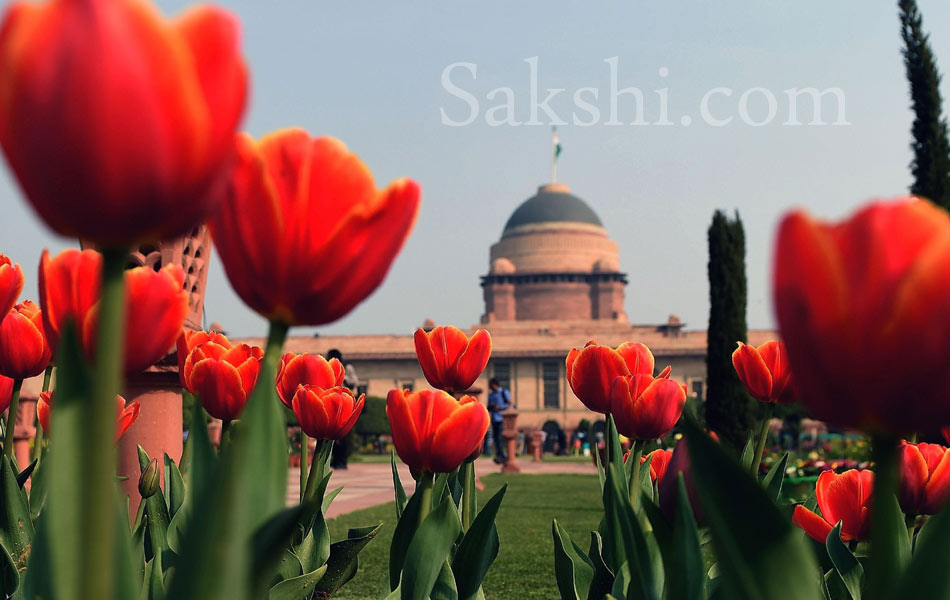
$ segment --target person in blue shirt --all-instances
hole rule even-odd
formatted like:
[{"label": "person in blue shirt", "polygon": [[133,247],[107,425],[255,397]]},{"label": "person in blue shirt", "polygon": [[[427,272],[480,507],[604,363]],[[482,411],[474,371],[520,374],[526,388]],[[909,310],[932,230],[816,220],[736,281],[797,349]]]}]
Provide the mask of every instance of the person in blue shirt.
[{"label": "person in blue shirt", "polygon": [[488,396],[488,403],[487,407],[490,413],[493,441],[494,439],[495,453],[494,462],[501,464],[507,461],[502,433],[503,429],[503,418],[502,413],[511,406],[511,396],[509,391],[501,386],[497,379],[493,378],[489,382],[490,392]]}]

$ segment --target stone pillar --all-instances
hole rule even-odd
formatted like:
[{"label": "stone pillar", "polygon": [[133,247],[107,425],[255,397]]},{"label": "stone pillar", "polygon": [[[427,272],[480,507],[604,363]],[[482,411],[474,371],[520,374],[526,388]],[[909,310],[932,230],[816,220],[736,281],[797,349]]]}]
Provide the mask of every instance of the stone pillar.
[{"label": "stone pillar", "polygon": [[162,475],[160,480],[164,485],[164,454],[168,454],[176,463],[180,461],[183,447],[182,424],[182,396],[176,366],[159,366],[132,377],[126,382],[124,398],[129,402],[138,401],[140,405],[140,416],[118,443],[118,474],[128,478],[122,482],[123,493],[129,495],[131,516],[134,517],[141,499],[138,490],[140,471],[137,446],[141,445],[151,458],[157,458]]},{"label": "stone pillar", "polygon": [[507,460],[502,466],[502,473],[510,474],[515,473],[520,473],[520,468],[517,463],[516,455],[517,449],[517,440],[518,436],[517,425],[518,410],[512,407],[503,412],[503,437],[506,441]]},{"label": "stone pillar", "polygon": [[535,430],[530,433],[530,438],[532,449],[532,462],[542,462],[544,432],[540,430]]},{"label": "stone pillar", "polygon": [[[20,395],[14,427],[14,453],[19,471],[25,469],[32,461],[31,456],[30,443],[36,434],[36,409],[37,399]],[[28,480],[27,485],[32,481]]]}]

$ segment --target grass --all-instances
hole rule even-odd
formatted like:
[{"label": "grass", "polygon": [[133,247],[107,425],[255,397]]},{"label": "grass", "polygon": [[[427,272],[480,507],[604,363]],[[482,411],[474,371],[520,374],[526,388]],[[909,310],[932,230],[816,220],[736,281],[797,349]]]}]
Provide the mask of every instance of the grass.
[{"label": "grass", "polygon": [[[487,600],[517,599],[549,599],[558,597],[553,570],[553,548],[551,525],[553,517],[567,528],[576,542],[585,549],[589,542],[589,531],[596,529],[602,515],[599,484],[595,475],[513,475],[491,474],[481,478],[487,489],[479,492],[479,503],[483,504],[506,482],[510,484],[496,522],[501,546],[499,554],[485,580],[484,587]],[[394,504],[390,503],[351,513],[328,521],[332,541],[344,537],[348,528],[383,523],[382,531],[360,554],[360,569],[356,577],[342,588],[333,598],[356,600],[376,600],[384,590],[388,591],[388,561],[389,547],[396,518]]]}]

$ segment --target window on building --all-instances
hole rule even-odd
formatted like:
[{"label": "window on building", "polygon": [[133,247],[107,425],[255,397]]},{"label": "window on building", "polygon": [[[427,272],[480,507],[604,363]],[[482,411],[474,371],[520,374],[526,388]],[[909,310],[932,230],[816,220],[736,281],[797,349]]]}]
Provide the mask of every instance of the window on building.
[{"label": "window on building", "polygon": [[413,382],[411,381],[402,381],[400,384],[400,388],[408,391],[411,392],[413,391]]},{"label": "window on building", "polygon": [[694,380],[691,385],[692,392],[696,396],[697,400],[703,401],[704,397],[703,398],[704,389],[704,381],[700,380]]},{"label": "window on building", "polygon": [[511,363],[506,361],[502,361],[498,362],[493,362],[493,366],[492,370],[493,378],[497,379],[501,387],[511,390]]},{"label": "window on building", "polygon": [[542,366],[543,394],[543,404],[545,408],[558,408],[560,404],[560,363],[557,361],[543,361]]}]

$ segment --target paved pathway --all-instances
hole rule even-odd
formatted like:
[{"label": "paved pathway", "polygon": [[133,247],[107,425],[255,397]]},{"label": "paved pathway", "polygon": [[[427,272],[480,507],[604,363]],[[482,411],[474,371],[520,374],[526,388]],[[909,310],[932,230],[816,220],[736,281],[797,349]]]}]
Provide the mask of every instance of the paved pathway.
[{"label": "paved pathway", "polygon": [[[327,514],[329,518],[392,501],[394,497],[390,462],[384,463],[350,463],[348,470],[334,470],[329,486],[331,490],[343,485],[343,489],[333,502]],[[531,474],[555,474],[562,473],[595,474],[597,469],[589,462],[533,462],[528,458],[517,461],[522,473]],[[299,468],[290,467],[287,504],[295,503],[299,497]],[[476,463],[476,472],[480,475],[500,472],[500,467],[487,458],[480,458]],[[400,475],[407,494],[411,494],[414,488],[414,482],[407,466],[398,462]]]}]

